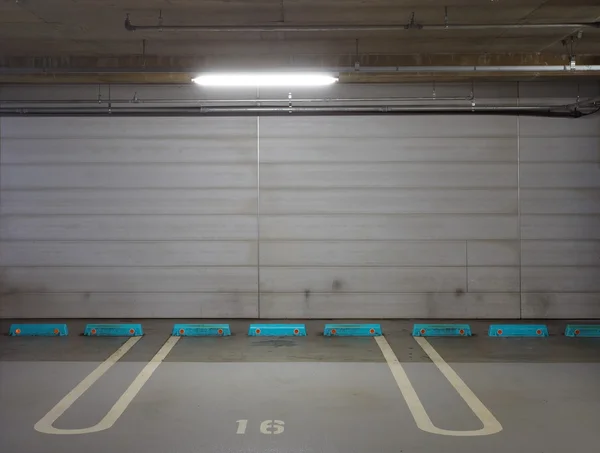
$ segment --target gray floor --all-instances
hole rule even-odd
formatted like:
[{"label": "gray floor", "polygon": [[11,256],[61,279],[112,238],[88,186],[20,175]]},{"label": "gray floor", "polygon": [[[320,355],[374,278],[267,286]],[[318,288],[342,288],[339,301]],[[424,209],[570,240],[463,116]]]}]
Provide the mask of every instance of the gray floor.
[{"label": "gray floor", "polygon": [[[234,336],[227,338],[181,338],[113,427],[98,433],[71,435],[42,434],[33,429],[34,424],[96,367],[118,349],[127,339],[81,337],[84,321],[67,321],[72,335],[62,338],[28,338],[0,337],[0,451],[94,453],[125,450],[129,453],[248,452],[401,453],[452,451],[563,453],[574,448],[593,451],[600,442],[598,415],[600,411],[600,339],[573,339],[562,336],[565,322],[550,323],[551,338],[538,339],[497,339],[484,336],[489,322],[473,322],[474,338],[430,339],[430,344],[452,367],[503,426],[502,433],[477,437],[441,436],[420,431],[375,340],[368,338],[326,338],[320,335],[324,321],[307,322],[308,338],[250,338],[245,335],[249,321],[231,321]],[[481,423],[410,335],[411,321],[382,321],[387,340],[403,366],[435,426],[452,430],[473,430],[481,427]],[[168,338],[173,321],[143,321],[146,335],[55,422],[55,428],[85,428],[98,423]],[[285,430],[279,434],[261,434],[260,425],[265,420],[283,420]],[[245,434],[237,434],[239,420],[248,420]],[[11,321],[1,321],[0,329],[6,332]]]}]

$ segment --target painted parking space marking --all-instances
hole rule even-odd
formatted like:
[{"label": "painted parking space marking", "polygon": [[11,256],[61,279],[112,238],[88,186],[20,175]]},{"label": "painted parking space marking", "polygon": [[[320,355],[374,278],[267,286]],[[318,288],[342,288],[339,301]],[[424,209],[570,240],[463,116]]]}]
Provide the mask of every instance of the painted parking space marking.
[{"label": "painted parking space marking", "polygon": [[111,428],[124,412],[132,401],[181,337],[171,336],[151,360],[146,365],[99,423],[88,428],[68,429],[61,429],[53,427],[54,422],[74,403],[102,376],[126,354],[142,337],[132,337],[85,378],[50,410],[47,414],[33,426],[36,431],[47,434],[68,435],[87,434],[101,431]]},{"label": "painted parking space marking", "polygon": [[434,434],[450,436],[483,436],[499,433],[503,428],[498,421],[460,377],[443,359],[425,338],[415,336],[415,340],[466,403],[471,410],[483,424],[482,429],[461,431],[441,429],[435,426],[431,420],[405,371],[384,336],[374,337],[383,355],[419,429]]}]

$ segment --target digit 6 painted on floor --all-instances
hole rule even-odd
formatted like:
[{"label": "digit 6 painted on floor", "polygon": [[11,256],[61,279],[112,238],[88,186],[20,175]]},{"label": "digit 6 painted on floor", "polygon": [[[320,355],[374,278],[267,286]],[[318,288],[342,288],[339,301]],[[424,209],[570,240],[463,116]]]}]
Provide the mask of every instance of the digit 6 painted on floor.
[{"label": "digit 6 painted on floor", "polygon": [[266,420],[261,423],[260,428],[260,432],[263,434],[281,434],[284,430],[284,422],[280,420]]}]

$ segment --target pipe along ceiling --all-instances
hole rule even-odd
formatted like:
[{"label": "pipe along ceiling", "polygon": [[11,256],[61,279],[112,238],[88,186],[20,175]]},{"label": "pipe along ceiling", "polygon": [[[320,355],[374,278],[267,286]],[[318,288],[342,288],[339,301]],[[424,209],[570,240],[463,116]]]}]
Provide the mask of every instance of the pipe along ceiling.
[{"label": "pipe along ceiling", "polygon": [[[582,99],[570,104],[551,105],[537,104],[517,106],[513,105],[485,104],[477,105],[473,91],[466,97],[400,97],[324,98],[288,99],[139,99],[137,95],[130,99],[111,99],[47,100],[0,100],[0,116],[160,116],[183,117],[208,116],[298,116],[401,115],[497,115],[578,118],[600,112],[600,96]],[[411,102],[413,104],[397,104]]]},{"label": "pipe along ceiling", "polygon": [[[500,66],[478,65],[446,66],[362,66],[356,65],[352,67],[317,67],[318,71],[342,75],[346,74],[367,73],[379,74],[384,73],[425,73],[456,74],[491,73],[541,73],[555,75],[580,73],[584,75],[594,76],[596,72],[600,72],[600,65],[588,64],[576,65],[566,64],[564,65],[534,65]],[[127,68],[95,68],[91,69],[73,68],[59,68],[0,68],[0,74],[31,75],[58,74],[114,74],[142,72],[146,74],[183,73],[196,73],[192,68],[174,70],[170,69],[159,70],[155,69]],[[301,68],[287,68],[283,71],[289,71],[293,70],[299,72],[310,70],[310,68]]]},{"label": "pipe along ceiling", "polygon": [[497,115],[578,118],[594,114],[600,111],[600,96],[582,99],[570,104],[549,105],[539,104],[522,105],[478,104],[472,91],[469,96],[445,97],[385,97],[270,99],[139,99],[136,94],[132,99],[90,99],[0,100],[0,116],[188,116],[269,116],[388,115],[433,115],[437,114],[456,115]]},{"label": "pipe along ceiling", "polygon": [[403,24],[389,24],[337,25],[333,24],[327,25],[294,25],[280,24],[258,25],[170,25],[161,23],[156,25],[134,25],[127,14],[124,25],[128,31],[183,31],[206,32],[325,32],[348,31],[391,31],[414,30],[473,30],[496,29],[537,29],[560,28],[600,28],[600,21],[592,22],[566,23],[535,23],[503,24],[449,24],[451,23],[425,25],[416,23],[413,16],[410,22]]},{"label": "pipe along ceiling", "polygon": [[179,117],[216,116],[291,116],[320,116],[395,115],[480,115],[527,116],[565,118],[578,118],[600,112],[600,103],[595,103],[582,107],[560,106],[531,106],[527,107],[503,106],[458,106],[454,105],[432,106],[415,105],[407,106],[359,105],[333,106],[231,106],[207,106],[191,107],[187,106],[165,107],[124,107],[109,105],[93,107],[0,107],[0,116],[61,116],[106,117],[114,116],[123,117],[137,117],[156,116]]}]

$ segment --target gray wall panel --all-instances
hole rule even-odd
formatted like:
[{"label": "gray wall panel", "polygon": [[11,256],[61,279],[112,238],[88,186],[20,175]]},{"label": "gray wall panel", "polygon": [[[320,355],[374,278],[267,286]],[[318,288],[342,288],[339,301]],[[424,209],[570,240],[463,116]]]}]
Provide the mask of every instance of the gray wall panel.
[{"label": "gray wall panel", "polygon": [[331,267],[275,267],[261,266],[261,294],[267,292],[419,292],[435,292],[466,291],[466,273],[464,268],[452,267],[389,268],[373,267],[369,268]]},{"label": "gray wall panel", "polygon": [[45,215],[93,215],[150,214],[159,215],[178,214],[182,215],[201,214],[245,214],[256,216],[257,202],[256,190],[238,189],[154,189],[80,189],[46,190],[42,189],[30,190],[2,190],[2,203],[0,207],[0,213],[5,215],[14,214]]},{"label": "gray wall panel", "polygon": [[85,188],[108,189],[117,188],[128,189],[151,188],[227,188],[240,187],[251,188],[255,186],[257,177],[256,166],[248,165],[168,164],[156,164],[125,164],[39,165],[3,165],[0,178],[3,189],[62,189],[69,188],[76,189]]},{"label": "gray wall panel", "polygon": [[0,278],[0,287],[3,293],[28,292],[167,292],[247,292],[257,291],[257,267],[243,267],[223,266],[221,267],[26,267],[12,267],[5,269]]},{"label": "gray wall panel", "polygon": [[271,240],[430,240],[483,239],[518,239],[518,222],[516,216],[504,215],[375,215],[364,216],[352,215],[327,216],[323,215],[297,216],[285,216],[263,215],[261,219],[261,238]]},{"label": "gray wall panel", "polygon": [[23,318],[135,318],[190,318],[254,318],[258,317],[257,306],[257,296],[256,292],[248,293],[186,293],[150,292],[111,293],[86,292],[82,293],[19,293],[2,296],[2,304],[0,304],[0,317]]},{"label": "gray wall panel", "polygon": [[482,138],[513,137],[516,132],[516,121],[512,117],[436,116],[418,115],[417,116],[337,117],[329,117],[324,122],[322,118],[300,117],[289,118],[281,117],[277,118],[269,117],[261,118],[261,137],[270,138],[278,138],[331,137],[386,138],[427,137],[454,138],[477,137]]},{"label": "gray wall panel", "polygon": [[463,294],[449,293],[423,293],[399,294],[369,293],[361,294],[339,293],[318,293],[306,295],[305,293],[267,293],[261,295],[261,315],[266,318],[335,318],[341,316],[348,319],[359,318],[414,318],[451,319],[484,318],[498,319],[507,318],[519,318],[519,294],[501,293],[467,293]]},{"label": "gray wall panel", "polygon": [[517,165],[498,163],[491,164],[467,163],[359,163],[353,164],[341,163],[327,164],[261,164],[261,188],[349,188],[363,187],[370,188],[412,187],[429,188],[501,187],[505,188],[516,187],[517,179]]},{"label": "gray wall panel", "polygon": [[520,292],[519,275],[519,267],[468,267],[468,290],[474,292]]},{"label": "gray wall panel", "polygon": [[174,240],[250,240],[256,238],[256,216],[242,216],[226,215],[212,216],[120,215],[98,216],[4,216],[0,225],[0,239],[5,241],[12,240],[56,240],[60,241],[73,240],[123,240],[127,241],[144,240],[169,241]]},{"label": "gray wall panel", "polygon": [[124,138],[159,139],[172,139],[176,141],[181,139],[212,140],[239,138],[256,141],[256,118],[250,118],[148,118],[122,118],[118,117],[110,118],[77,118],[71,117],[17,118],[3,118],[3,138],[24,138],[55,139],[74,138],[107,140]]},{"label": "gray wall panel", "polygon": [[[336,137],[303,137],[297,136],[298,140],[292,140],[288,137],[270,138],[261,139],[261,163],[310,163],[341,162],[430,162],[434,163],[447,162],[516,162],[516,136],[485,138],[457,137],[450,140],[442,140],[438,138],[416,137],[379,137],[375,138],[366,132],[364,137],[348,137],[344,135]],[[377,146],[372,147],[373,139],[377,140]],[[283,148],[287,153],[280,153]]]},{"label": "gray wall panel", "polygon": [[30,242],[17,241],[1,243],[3,266],[172,266],[254,266],[257,261],[257,243],[253,241],[231,241],[227,242],[211,241],[178,242],[174,241],[165,241],[109,242],[105,241],[87,242],[34,241]]},{"label": "gray wall panel", "polygon": [[521,187],[526,188],[600,188],[600,165],[592,163],[522,163],[520,167],[521,169]]},{"label": "gray wall panel", "polygon": [[525,266],[600,266],[600,241],[539,241],[523,241],[521,247],[522,253],[522,264]]},{"label": "gray wall panel", "polygon": [[344,213],[379,214],[421,213],[435,214],[454,213],[510,214],[517,212],[517,191],[512,189],[481,190],[473,189],[450,190],[446,189],[293,189],[289,190],[261,189],[261,214],[305,213],[312,214],[335,214]]},{"label": "gray wall panel", "polygon": [[524,266],[522,269],[522,290],[525,292],[600,292],[600,267],[536,267]]},{"label": "gray wall panel", "polygon": [[[495,298],[467,293],[467,240],[518,240],[518,178],[516,120],[504,118],[477,118],[471,125],[468,118],[448,117],[443,119],[433,117],[365,118],[265,118],[261,118],[260,215],[261,257],[261,315],[267,317],[295,316],[300,317],[459,317],[458,313],[484,314],[489,299],[488,314],[493,317],[518,316],[518,305],[508,304],[497,311]],[[504,291],[504,300],[514,300],[512,274],[499,284],[490,277],[480,285],[484,291]]]},{"label": "gray wall panel", "polygon": [[522,315],[527,318],[546,317],[592,318],[598,316],[600,301],[597,294],[600,290],[600,255],[598,247],[600,236],[600,128],[600,118],[596,115],[584,118],[580,121],[563,121],[535,118],[520,118],[521,155],[520,175],[521,193],[522,281]]},{"label": "gray wall panel", "polygon": [[572,121],[561,119],[526,117],[520,117],[520,132],[522,137],[542,137],[546,138],[555,137],[561,138],[566,137],[597,136],[600,129],[600,118],[596,115],[585,117],[579,121]]},{"label": "gray wall panel", "polygon": [[257,197],[257,138],[256,119],[248,118],[26,118],[2,118],[0,215],[0,249],[2,317],[252,317],[258,314]]},{"label": "gray wall panel", "polygon": [[419,241],[324,241],[311,242],[307,241],[294,241],[282,242],[262,241],[260,247],[260,264],[266,266],[438,266],[465,266],[465,241],[427,241],[423,242]]},{"label": "gray wall panel", "polygon": [[520,249],[518,241],[467,241],[467,260],[469,266],[519,266]]},{"label": "gray wall panel", "polygon": [[581,240],[600,239],[600,215],[523,215],[521,218],[522,239],[545,239],[568,240]]},{"label": "gray wall panel", "polygon": [[587,136],[547,137],[522,137],[519,142],[520,146],[520,156],[521,162],[600,162],[600,138],[597,133],[595,135]]},{"label": "gray wall panel", "polygon": [[521,212],[525,214],[600,214],[600,190],[598,189],[534,189],[521,189]]},{"label": "gray wall panel", "polygon": [[523,293],[522,298],[522,314],[524,318],[535,319],[545,318],[552,319],[600,319],[600,293]]},{"label": "gray wall panel", "polygon": [[[228,136],[232,129],[228,127],[219,132],[217,128],[212,136],[205,138],[201,136],[193,138],[170,138],[156,137],[149,139],[143,135],[127,137],[115,141],[108,138],[36,138],[15,138],[3,140],[3,162],[10,164],[39,164],[108,163],[132,164],[137,163],[240,163],[255,164],[256,158],[256,142],[243,136]],[[249,135],[254,132],[249,129]]]}]

